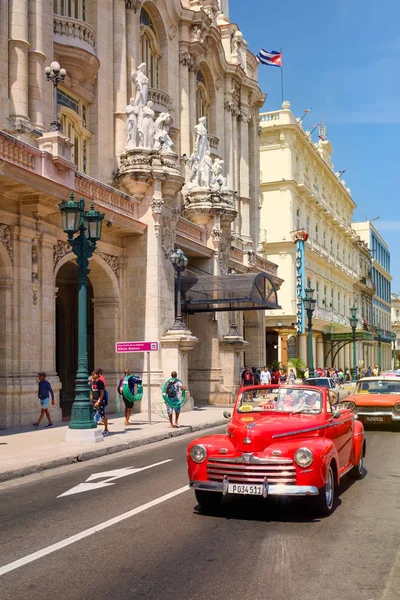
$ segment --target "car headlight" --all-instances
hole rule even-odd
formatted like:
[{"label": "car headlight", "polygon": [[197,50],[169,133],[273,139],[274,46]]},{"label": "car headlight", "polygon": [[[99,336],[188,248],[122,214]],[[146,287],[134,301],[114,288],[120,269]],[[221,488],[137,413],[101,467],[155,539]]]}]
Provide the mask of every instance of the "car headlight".
[{"label": "car headlight", "polygon": [[294,459],[298,466],[304,468],[308,467],[312,464],[313,460],[313,455],[312,451],[307,448],[304,447],[297,450],[294,455]]},{"label": "car headlight", "polygon": [[203,445],[199,444],[195,444],[192,448],[190,452],[191,457],[194,462],[199,463],[203,462],[206,458],[207,457],[207,453],[206,449]]},{"label": "car headlight", "polygon": [[396,412],[400,412],[400,402],[394,405],[394,411]]},{"label": "car headlight", "polygon": [[353,410],[356,408],[356,404],[354,402],[350,401],[345,401],[340,403],[340,407],[345,408],[352,410]]}]

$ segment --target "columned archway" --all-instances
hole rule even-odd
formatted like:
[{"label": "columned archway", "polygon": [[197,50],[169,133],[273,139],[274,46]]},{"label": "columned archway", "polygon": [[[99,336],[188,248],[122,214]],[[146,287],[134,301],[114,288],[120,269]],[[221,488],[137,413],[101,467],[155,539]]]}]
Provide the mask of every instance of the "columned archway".
[{"label": "columned archway", "polygon": [[[101,258],[95,254],[91,260],[89,265],[87,317],[88,321],[88,365],[89,373],[95,368],[101,367],[104,371],[109,389],[115,389],[118,375],[118,368],[116,364],[115,344],[118,339],[120,327],[119,318],[119,287],[117,277],[109,265]],[[71,407],[74,397],[75,380],[77,367],[78,299],[78,269],[72,254],[68,254],[58,263],[55,275],[55,283],[57,291],[56,304],[56,369],[62,384],[60,399],[63,417],[68,418],[71,413]]]}]

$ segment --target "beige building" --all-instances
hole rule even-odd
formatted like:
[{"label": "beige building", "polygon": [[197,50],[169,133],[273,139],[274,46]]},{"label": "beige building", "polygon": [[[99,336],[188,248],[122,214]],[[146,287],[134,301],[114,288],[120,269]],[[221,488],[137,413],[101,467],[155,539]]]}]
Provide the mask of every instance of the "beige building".
[{"label": "beige building", "polygon": [[[175,368],[189,389],[192,402],[224,402],[232,400],[244,361],[259,366],[265,362],[264,307],[276,306],[277,266],[256,252],[259,246],[259,109],[265,99],[257,83],[257,60],[249,51],[239,27],[228,20],[228,1],[202,0],[114,0],[112,10],[108,1],[17,0],[0,4],[0,302],[1,306],[0,429],[29,423],[37,416],[36,373],[44,368],[57,393],[56,421],[70,414],[77,363],[77,266],[63,231],[58,204],[72,192],[105,213],[103,236],[90,263],[88,315],[89,368],[103,367],[111,394],[125,365],[141,375],[144,369],[143,355],[121,356],[115,353],[116,341],[161,340],[161,351],[151,355],[151,381],[154,410],[160,410],[160,385]],[[179,245],[189,259],[184,301],[186,331],[169,330],[174,322],[174,272],[169,256]],[[55,59],[68,73],[57,89],[57,114],[63,131],[48,131],[53,118],[53,88],[43,71]],[[195,303],[194,280],[203,291],[208,281],[207,304]],[[262,286],[261,292],[254,282],[261,272]],[[201,153],[202,165],[195,164]]]},{"label": "beige building", "polygon": [[394,346],[393,359],[393,363],[394,368],[398,368],[400,363],[400,294],[391,293],[391,300],[392,304],[391,309],[391,321],[392,331],[396,334],[396,338],[393,342]]},{"label": "beige building", "polygon": [[[291,112],[289,102],[283,102],[281,110],[261,114],[260,166],[261,170],[260,245],[268,258],[279,266],[279,272],[284,281],[279,298],[282,309],[266,313],[267,349],[267,363],[278,361],[286,364],[290,358],[300,357],[307,363],[306,318],[302,304],[305,288],[313,288],[316,301],[316,309],[313,316],[313,355],[315,367],[336,366],[343,369],[352,367],[351,329],[349,320],[351,307],[355,304],[358,310],[357,343],[357,364],[367,364],[373,357],[373,337],[363,325],[370,317],[374,289],[369,270],[370,254],[367,246],[352,228],[353,212],[356,206],[346,183],[334,169],[331,159],[332,145],[326,137],[326,128],[320,127],[318,143],[312,142],[310,131],[305,131],[301,122]],[[306,242],[293,242],[301,231],[305,232]]]}]

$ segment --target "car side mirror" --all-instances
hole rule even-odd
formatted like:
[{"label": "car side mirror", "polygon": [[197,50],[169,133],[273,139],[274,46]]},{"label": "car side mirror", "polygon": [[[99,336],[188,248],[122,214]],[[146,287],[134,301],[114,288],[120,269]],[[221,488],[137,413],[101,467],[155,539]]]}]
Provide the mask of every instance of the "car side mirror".
[{"label": "car side mirror", "polygon": [[335,410],[332,414],[332,418],[336,419],[339,418],[340,418],[341,414],[339,410]]},{"label": "car side mirror", "polygon": [[223,417],[227,419],[231,418],[232,414],[230,413],[232,412],[226,411],[223,412]]}]

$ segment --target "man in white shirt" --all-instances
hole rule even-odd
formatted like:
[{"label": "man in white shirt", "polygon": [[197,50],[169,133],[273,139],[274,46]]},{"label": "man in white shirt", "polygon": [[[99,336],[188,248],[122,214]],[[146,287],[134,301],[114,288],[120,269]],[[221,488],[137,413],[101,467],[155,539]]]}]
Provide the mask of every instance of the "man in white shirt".
[{"label": "man in white shirt", "polygon": [[269,385],[271,382],[271,375],[267,367],[268,366],[264,366],[262,373],[261,371],[260,381],[261,385]]}]

